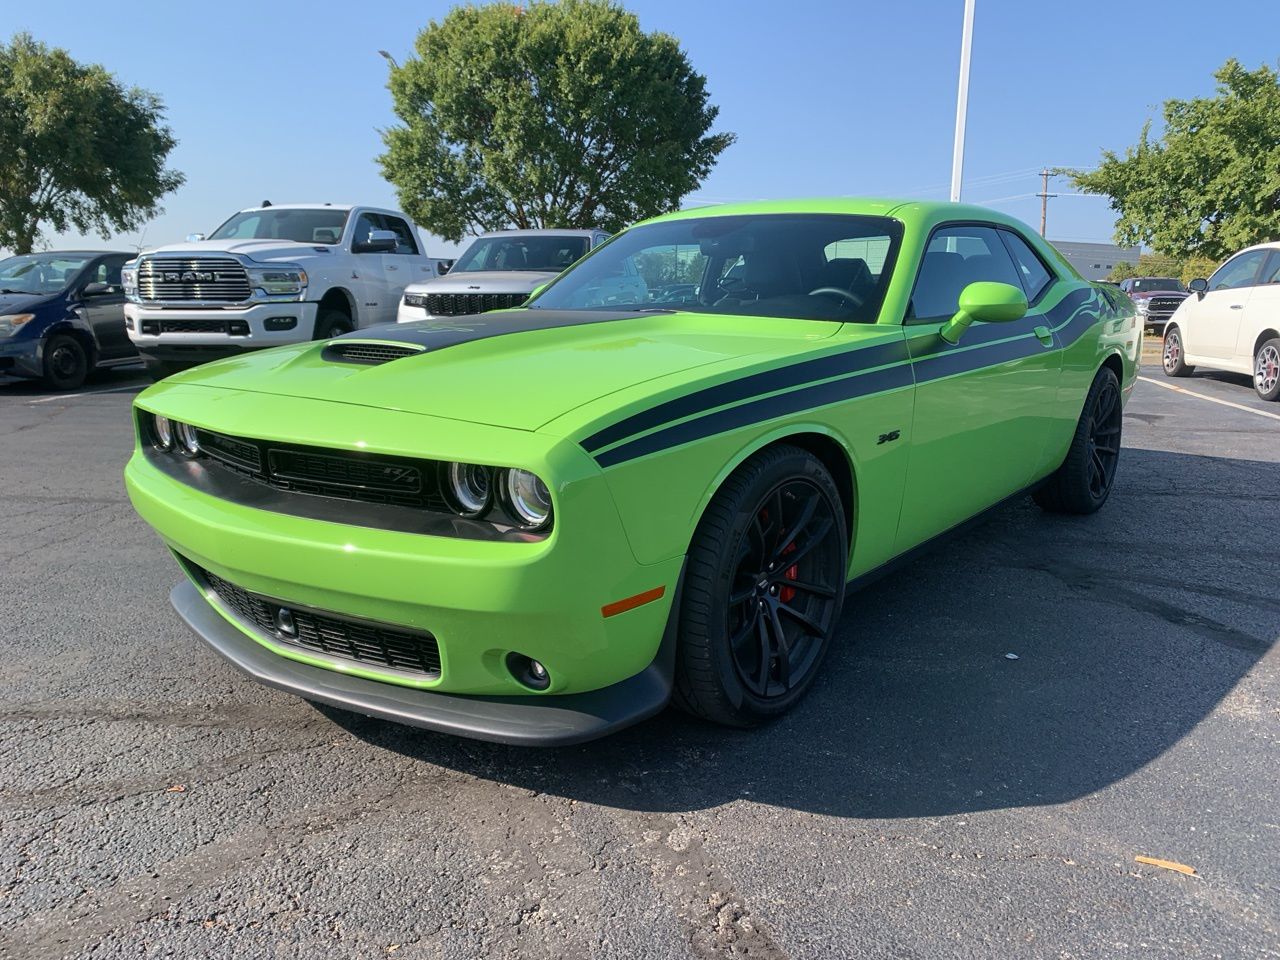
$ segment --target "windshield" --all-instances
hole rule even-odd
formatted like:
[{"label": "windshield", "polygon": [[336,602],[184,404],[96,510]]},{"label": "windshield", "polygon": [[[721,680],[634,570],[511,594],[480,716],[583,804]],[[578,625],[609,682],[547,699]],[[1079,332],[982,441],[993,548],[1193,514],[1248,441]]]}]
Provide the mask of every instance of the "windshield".
[{"label": "windshield", "polygon": [[1185,292],[1185,288],[1180,280],[1173,278],[1138,278],[1133,281],[1132,286],[1133,292],[1174,291],[1180,291]]},{"label": "windshield", "polygon": [[265,239],[291,241],[308,244],[334,245],[340,242],[348,215],[348,211],[335,209],[306,209],[269,208],[236,214],[218,228],[207,238],[213,240],[244,239]]},{"label": "windshield", "polygon": [[68,287],[88,262],[93,259],[93,255],[71,255],[51,253],[16,256],[0,261],[0,293],[52,294],[57,293]]},{"label": "windshield", "polygon": [[552,236],[509,235],[477,239],[457,261],[450,273],[486,271],[525,271],[560,272],[587,253],[589,238],[584,236]]},{"label": "windshield", "polygon": [[890,218],[846,215],[765,214],[680,219],[636,227],[621,234],[557,280],[538,296],[531,309],[695,310],[699,312],[868,323],[876,321],[901,236],[901,223]]}]

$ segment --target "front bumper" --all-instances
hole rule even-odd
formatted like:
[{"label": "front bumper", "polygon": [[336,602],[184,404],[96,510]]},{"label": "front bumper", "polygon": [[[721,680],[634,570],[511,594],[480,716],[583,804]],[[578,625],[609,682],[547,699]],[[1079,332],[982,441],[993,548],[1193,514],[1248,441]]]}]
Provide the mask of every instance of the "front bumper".
[{"label": "front bumper", "polygon": [[336,672],[281,657],[257,643],[225,619],[193,583],[184,580],[173,588],[169,597],[174,608],[191,629],[223,657],[261,683],[312,700],[386,720],[455,735],[522,746],[563,746],[598,738],[648,718],[661,711],[670,699],[674,660],[676,607],[672,611],[659,650],[651,664],[639,673],[607,687],[583,693],[548,697],[466,696],[416,690]]},{"label": "front bumper", "polygon": [[0,340],[0,375],[31,377],[43,377],[43,338],[27,338],[20,340]]},{"label": "front bumper", "polygon": [[[313,337],[318,307],[316,302],[291,302],[264,303],[236,309],[168,308],[162,309],[143,303],[126,303],[125,311],[129,337],[141,354],[158,359],[177,361],[189,358],[194,363],[216,358],[210,348],[223,350],[222,357],[245,351],[307,341]],[[170,332],[162,329],[165,323],[180,324],[185,321],[193,321],[198,324],[219,325],[221,329],[192,332]],[[293,320],[295,325],[285,330],[267,330],[267,321],[277,318]],[[243,323],[248,332],[235,334],[228,332],[232,321]],[[143,326],[159,324],[162,332],[146,333]]]}]

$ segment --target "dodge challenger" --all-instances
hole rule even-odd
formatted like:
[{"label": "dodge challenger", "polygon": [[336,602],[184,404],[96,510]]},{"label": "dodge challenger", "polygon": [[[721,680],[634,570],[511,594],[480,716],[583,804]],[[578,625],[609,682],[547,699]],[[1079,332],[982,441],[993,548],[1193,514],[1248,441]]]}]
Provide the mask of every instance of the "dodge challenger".
[{"label": "dodge challenger", "polygon": [[509,743],[551,745],[589,740],[655,714],[672,701],[703,719],[748,728],[788,711],[814,683],[832,646],[846,593],[1008,498],[1028,492],[1047,511],[1086,515],[1105,504],[1118,471],[1123,407],[1134,385],[1142,332],[1124,294],[1088,283],[1024,224],[984,208],[908,201],[831,199],[738,205],[671,213],[623,231],[536,293],[524,309],[379,327],[225,360],[168,378],[140,394],[135,403],[136,449],[125,470],[129,496],[185,574],[170,599],[198,637],[255,679],[314,701],[433,730]]}]

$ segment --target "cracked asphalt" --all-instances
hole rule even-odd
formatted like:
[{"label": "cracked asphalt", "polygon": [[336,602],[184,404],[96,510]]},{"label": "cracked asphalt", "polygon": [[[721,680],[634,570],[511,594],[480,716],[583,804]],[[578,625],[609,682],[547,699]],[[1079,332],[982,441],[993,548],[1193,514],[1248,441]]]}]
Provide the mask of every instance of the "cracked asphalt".
[{"label": "cracked asphalt", "polygon": [[[714,729],[671,712],[601,743],[546,752],[454,740],[317,707],[253,684],[195,641],[166,604],[177,568],[125,499],[120,473],[132,445],[127,409],[141,377],[125,371],[97,378],[81,396],[59,397],[32,385],[0,380],[0,958],[208,957],[605,958],[1280,957],[1280,562],[1280,423],[1240,377],[1209,374],[1175,384],[1247,410],[1174,391],[1150,362],[1127,411],[1121,472],[1109,506],[1089,519],[1048,518],[1025,500],[851,599],[826,673],[801,708],[772,727],[748,734]],[[1190,865],[1195,876],[1134,862],[1138,854]]]}]

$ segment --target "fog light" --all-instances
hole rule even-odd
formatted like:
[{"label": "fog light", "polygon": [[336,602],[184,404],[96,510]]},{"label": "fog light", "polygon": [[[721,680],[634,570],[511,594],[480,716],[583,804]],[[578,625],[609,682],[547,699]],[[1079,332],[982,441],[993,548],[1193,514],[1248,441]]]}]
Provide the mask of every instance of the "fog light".
[{"label": "fog light", "polygon": [[159,335],[160,331],[160,326],[158,321],[150,320],[143,320],[141,324],[141,332],[145,335]]},{"label": "fog light", "polygon": [[229,322],[228,329],[229,336],[249,336],[250,330],[248,323],[242,320],[234,320]]},{"label": "fog light", "polygon": [[549,674],[545,666],[538,661],[522,654],[512,652],[506,657],[507,666],[515,679],[523,685],[535,690],[546,690],[550,684]]},{"label": "fog light", "polygon": [[297,318],[288,316],[278,316],[265,318],[264,325],[265,329],[269,331],[281,331],[293,329],[297,324]]},{"label": "fog light", "polygon": [[194,458],[200,455],[201,451],[195,428],[187,423],[178,423],[175,430],[179,448],[186,456]]}]

